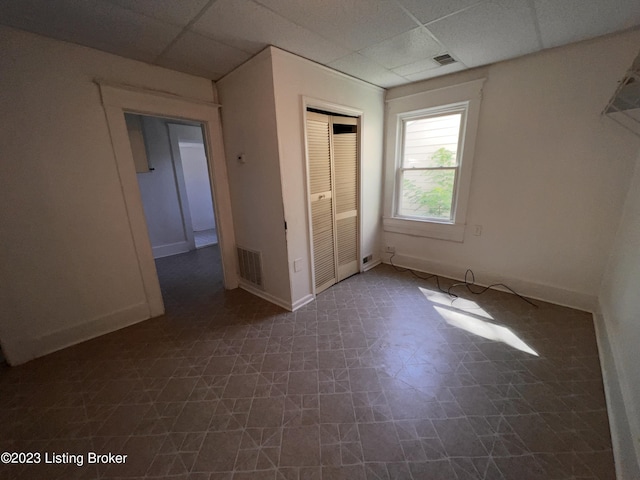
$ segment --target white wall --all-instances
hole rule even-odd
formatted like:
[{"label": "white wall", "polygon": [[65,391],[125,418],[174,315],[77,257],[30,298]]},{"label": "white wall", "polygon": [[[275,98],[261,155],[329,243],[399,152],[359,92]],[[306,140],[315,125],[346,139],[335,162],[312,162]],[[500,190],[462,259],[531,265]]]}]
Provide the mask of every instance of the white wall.
[{"label": "white wall", "polygon": [[[382,161],[384,107],[383,100],[384,90],[334,71],[276,48],[272,48],[277,128],[285,212],[288,228],[287,240],[288,262],[293,304],[303,302],[312,295],[311,261],[305,163],[303,96],[363,111],[361,131],[362,141],[362,200],[361,211],[363,227],[361,257],[373,254],[372,264],[380,259],[379,236],[381,220]],[[294,272],[293,263],[295,259],[301,259],[304,266],[300,272]]]},{"label": "white wall", "polygon": [[[599,297],[604,327],[603,338],[609,343],[603,347],[611,350],[613,359],[608,380],[619,383],[610,387],[613,391],[610,400],[610,413],[612,424],[621,438],[613,440],[619,442],[618,463],[623,473],[620,477],[624,479],[640,478],[640,349],[640,298],[637,293],[640,282],[640,151],[639,153],[622,216],[601,288]],[[615,393],[618,387],[622,394],[622,405],[611,402],[617,400]]]},{"label": "white wall", "polygon": [[183,209],[190,209],[190,204],[182,205],[180,197],[178,187],[181,182],[184,189],[184,180],[176,176],[181,166],[180,158],[176,159],[176,166],[173,159],[169,137],[169,133],[166,120],[158,117],[142,116],[143,131],[147,148],[149,165],[154,170],[144,173],[138,173],[137,177],[143,204],[148,231],[155,258],[186,252],[193,248],[191,221],[189,212],[183,216]]},{"label": "white wall", "polygon": [[[287,249],[284,226],[285,217],[283,207],[278,146],[278,134],[276,130],[273,77],[270,53],[268,48],[216,83],[222,107],[222,121],[237,245],[262,253],[264,284],[262,295],[286,308],[292,303],[287,266]],[[244,153],[245,163],[238,162],[237,156]]]},{"label": "white wall", "polygon": [[0,243],[3,249],[0,266],[0,343],[9,362],[15,364],[148,317],[149,313],[104,111],[95,79],[134,85],[213,102],[213,92],[210,80],[179,73],[75,45],[0,26],[0,95],[2,160],[0,164]]},{"label": "white wall", "polygon": [[[387,98],[396,98],[485,77],[466,225],[482,225],[482,236],[474,236],[468,227],[462,243],[384,232],[384,244],[395,246],[399,263],[458,278],[462,277],[467,268],[472,268],[479,282],[503,281],[525,294],[590,310],[594,306],[601,278],[618,223],[638,144],[617,125],[599,115],[637,53],[640,32],[634,31],[559,48],[483,68],[388,90]],[[394,184],[392,164],[386,175],[387,186]],[[387,194],[385,205],[390,212],[391,195]]]},{"label": "white wall", "polygon": [[[215,222],[211,191],[205,151],[203,143],[188,143],[180,142],[180,152],[182,165],[189,204],[192,226],[194,231],[201,231],[215,228]],[[198,127],[184,127],[199,129]]]}]

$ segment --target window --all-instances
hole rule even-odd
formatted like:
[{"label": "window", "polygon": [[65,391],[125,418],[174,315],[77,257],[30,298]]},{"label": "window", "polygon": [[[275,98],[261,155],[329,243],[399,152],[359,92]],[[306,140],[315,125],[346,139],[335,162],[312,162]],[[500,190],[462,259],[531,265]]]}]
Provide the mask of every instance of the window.
[{"label": "window", "polygon": [[386,167],[385,213],[383,224],[385,231],[462,242],[464,238],[474,150],[482,88],[484,78],[462,84],[429,91],[414,93],[387,99]]},{"label": "window", "polygon": [[415,218],[443,222],[450,222],[454,220],[455,208],[454,201],[460,166],[458,153],[462,150],[459,144],[464,135],[463,131],[466,117],[466,105],[455,105],[449,107],[425,110],[418,116],[401,117],[402,141],[398,172],[397,201],[396,217]]}]

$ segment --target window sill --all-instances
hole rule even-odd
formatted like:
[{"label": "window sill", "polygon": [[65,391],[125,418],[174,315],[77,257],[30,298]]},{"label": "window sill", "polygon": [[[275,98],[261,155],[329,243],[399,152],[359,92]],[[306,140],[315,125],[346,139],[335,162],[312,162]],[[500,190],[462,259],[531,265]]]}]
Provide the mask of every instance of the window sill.
[{"label": "window sill", "polygon": [[425,237],[462,243],[464,239],[465,228],[465,224],[455,224],[441,223],[426,221],[405,219],[389,217],[383,217],[383,227],[385,231],[390,232],[421,237]]}]

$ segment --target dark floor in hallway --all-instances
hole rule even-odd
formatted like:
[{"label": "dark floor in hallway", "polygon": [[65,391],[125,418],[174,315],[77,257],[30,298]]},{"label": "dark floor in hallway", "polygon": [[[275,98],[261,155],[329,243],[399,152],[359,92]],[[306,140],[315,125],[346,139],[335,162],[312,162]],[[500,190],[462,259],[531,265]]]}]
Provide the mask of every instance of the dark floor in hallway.
[{"label": "dark floor in hallway", "polygon": [[[169,478],[183,480],[368,479],[606,480],[615,478],[608,420],[591,314],[539,302],[537,310],[513,295],[494,291],[453,302],[429,283],[383,265],[336,285],[293,314],[240,290],[224,291],[220,277],[220,257],[216,246],[157,261],[167,314],[13,368],[0,367],[0,451],[83,454],[84,465],[0,465],[0,478],[53,479]],[[87,452],[128,454],[125,464],[98,465],[85,463]]]}]

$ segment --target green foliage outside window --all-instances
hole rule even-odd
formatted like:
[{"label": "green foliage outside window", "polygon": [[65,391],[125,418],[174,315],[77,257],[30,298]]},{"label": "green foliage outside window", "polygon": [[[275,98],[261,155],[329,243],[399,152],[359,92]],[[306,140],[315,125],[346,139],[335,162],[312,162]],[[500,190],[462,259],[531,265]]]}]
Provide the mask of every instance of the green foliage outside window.
[{"label": "green foliage outside window", "polygon": [[432,218],[450,219],[455,178],[455,153],[445,148],[440,148],[432,155],[433,165],[437,167],[451,167],[451,169],[433,170],[422,170],[411,175],[406,174],[411,171],[405,171],[403,182],[403,198],[406,202],[405,207],[410,206],[416,216],[422,216]]}]

